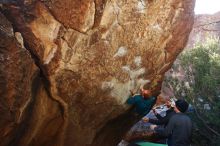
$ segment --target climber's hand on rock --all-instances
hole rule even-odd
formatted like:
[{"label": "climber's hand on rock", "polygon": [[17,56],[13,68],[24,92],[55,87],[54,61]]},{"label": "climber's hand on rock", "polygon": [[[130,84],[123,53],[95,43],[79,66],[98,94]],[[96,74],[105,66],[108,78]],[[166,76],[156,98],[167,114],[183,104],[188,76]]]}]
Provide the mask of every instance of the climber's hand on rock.
[{"label": "climber's hand on rock", "polygon": [[133,95],[134,97],[134,91],[133,90],[129,90],[132,97]]}]

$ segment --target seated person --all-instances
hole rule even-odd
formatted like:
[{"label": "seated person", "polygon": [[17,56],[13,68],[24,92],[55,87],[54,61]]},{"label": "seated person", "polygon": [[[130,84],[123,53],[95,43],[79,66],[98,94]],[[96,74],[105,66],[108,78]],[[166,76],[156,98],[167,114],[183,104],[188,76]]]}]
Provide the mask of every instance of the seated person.
[{"label": "seated person", "polygon": [[153,109],[153,111],[155,115],[157,118],[158,119],[153,119],[145,117],[143,119],[144,122],[149,122],[153,124],[160,125],[164,125],[165,128],[167,124],[168,124],[169,120],[172,116],[173,115],[175,114],[173,107],[176,105],[171,103],[173,102],[169,100],[171,99],[167,99],[166,104],[166,105],[168,109],[166,112],[166,114],[163,118],[160,114],[157,113],[155,109]]},{"label": "seated person", "polygon": [[152,96],[152,94],[150,90],[146,90],[142,88],[140,92],[140,94],[135,94],[134,96],[132,92],[132,96],[127,100],[127,104],[134,105],[135,105],[135,111],[141,116],[143,116],[147,114],[152,108],[156,102],[157,98],[157,97]]},{"label": "seated person", "polygon": [[[171,100],[170,102],[170,99],[168,99],[167,98],[166,105],[168,109],[166,112],[166,115],[163,117],[154,110],[156,109],[153,109],[153,111],[155,115],[157,118],[158,119],[153,119],[145,117],[142,120],[145,122],[149,122],[153,124],[160,125],[164,125],[164,127],[166,127],[168,123],[171,118],[175,113],[174,109],[175,103],[174,104]],[[167,141],[168,145],[171,143],[171,137],[168,137]]]}]

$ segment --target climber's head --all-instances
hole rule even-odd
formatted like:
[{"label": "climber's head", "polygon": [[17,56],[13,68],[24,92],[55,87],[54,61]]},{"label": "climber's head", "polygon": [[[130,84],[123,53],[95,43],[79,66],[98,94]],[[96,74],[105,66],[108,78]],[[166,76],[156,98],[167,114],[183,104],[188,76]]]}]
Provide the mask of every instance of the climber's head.
[{"label": "climber's head", "polygon": [[150,97],[152,93],[150,92],[152,91],[148,90],[141,88],[141,95],[145,98],[146,98]]}]

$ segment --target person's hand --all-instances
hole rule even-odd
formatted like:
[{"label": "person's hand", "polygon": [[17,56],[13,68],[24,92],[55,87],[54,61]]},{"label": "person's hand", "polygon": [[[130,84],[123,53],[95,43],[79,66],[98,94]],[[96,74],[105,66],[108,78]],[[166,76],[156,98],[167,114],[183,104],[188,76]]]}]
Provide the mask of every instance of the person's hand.
[{"label": "person's hand", "polygon": [[156,111],[156,109],[153,109],[153,112],[156,116],[158,113]]},{"label": "person's hand", "polygon": [[150,125],[150,129],[153,130],[158,126],[156,125]]},{"label": "person's hand", "polygon": [[134,97],[134,91],[133,90],[129,90],[132,97],[133,95]]},{"label": "person's hand", "polygon": [[142,118],[143,122],[149,122],[149,118],[145,117]]}]

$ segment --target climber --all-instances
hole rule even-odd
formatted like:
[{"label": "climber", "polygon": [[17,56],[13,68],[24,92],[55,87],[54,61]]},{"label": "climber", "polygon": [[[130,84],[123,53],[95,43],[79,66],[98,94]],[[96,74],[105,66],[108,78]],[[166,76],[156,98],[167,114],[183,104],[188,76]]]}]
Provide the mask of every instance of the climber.
[{"label": "climber", "polygon": [[176,112],[170,119],[167,126],[164,128],[160,128],[155,125],[151,125],[150,129],[154,130],[156,135],[164,137],[171,137],[171,143],[168,143],[168,146],[190,146],[192,131],[192,124],[191,120],[188,116],[184,114],[187,110],[189,105],[185,100],[180,100],[182,99],[175,101],[174,111]]},{"label": "climber", "polygon": [[157,97],[152,96],[152,94],[150,90],[146,90],[142,88],[140,91],[140,94],[135,94],[135,96],[131,90],[131,95],[128,99],[126,104],[135,105],[135,111],[140,115],[138,116],[143,116],[147,114],[152,108],[156,102],[157,98]]},{"label": "climber", "polygon": [[[171,101],[168,97],[165,104],[167,106],[168,110],[167,109],[166,114],[163,118],[160,114],[157,113],[155,109],[153,109],[153,111],[155,115],[158,118],[156,119],[152,119],[147,117],[143,117],[142,120],[145,122],[147,122],[158,125],[164,125],[164,129],[166,127],[170,119],[175,113],[174,109],[175,103],[174,101]],[[167,142],[168,145],[171,144],[171,137],[168,137]]]}]

